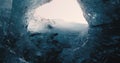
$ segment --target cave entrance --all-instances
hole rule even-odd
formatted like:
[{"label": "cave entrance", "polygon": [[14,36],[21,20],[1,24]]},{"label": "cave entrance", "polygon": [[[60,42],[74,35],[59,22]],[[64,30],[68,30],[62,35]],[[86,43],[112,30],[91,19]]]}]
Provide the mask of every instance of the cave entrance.
[{"label": "cave entrance", "polygon": [[78,2],[76,1],[78,0],[53,0],[49,3],[45,4],[44,5],[39,7],[36,9],[35,8],[35,12],[34,16],[39,17],[41,17],[51,19],[60,19],[65,21],[70,22],[82,23],[87,24],[87,23],[84,17],[83,18],[83,13],[80,7]]},{"label": "cave entrance", "polygon": [[[49,20],[49,21],[52,20],[58,23],[57,26],[60,27],[58,26],[69,29],[73,29],[78,30],[78,28],[80,29],[80,27],[81,27],[83,28],[84,26],[79,26],[79,27],[77,25],[76,27],[74,23],[76,23],[76,25],[80,24],[79,25],[83,24],[82,25],[84,24],[85,26],[85,27],[89,25],[88,24],[86,20],[83,15],[83,13],[78,2],[76,1],[78,0],[52,0],[52,1],[41,6],[40,6],[34,10],[34,12],[33,16],[36,18],[44,21]],[[42,29],[41,26],[39,23],[40,22],[35,22],[31,21],[29,27],[30,28],[31,26],[34,30],[38,30],[38,28],[41,28],[40,30]],[[43,24],[42,26],[44,26]],[[72,24],[69,24],[70,23]]]}]

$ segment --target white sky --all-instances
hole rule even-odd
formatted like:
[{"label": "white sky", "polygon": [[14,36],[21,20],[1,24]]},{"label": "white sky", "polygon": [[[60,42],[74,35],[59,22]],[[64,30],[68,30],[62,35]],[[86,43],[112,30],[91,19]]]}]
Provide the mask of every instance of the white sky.
[{"label": "white sky", "polygon": [[72,22],[81,23],[85,23],[86,25],[86,21],[84,17],[83,16],[82,10],[81,9],[77,1],[78,0],[53,0],[49,3],[45,4],[44,5],[39,7],[36,9],[35,10],[34,16],[36,17],[40,17],[52,19],[63,19],[65,21]]}]

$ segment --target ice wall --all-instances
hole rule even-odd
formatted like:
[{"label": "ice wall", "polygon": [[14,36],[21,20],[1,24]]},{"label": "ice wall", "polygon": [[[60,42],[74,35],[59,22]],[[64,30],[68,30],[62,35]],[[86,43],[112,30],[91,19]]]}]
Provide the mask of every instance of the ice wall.
[{"label": "ice wall", "polygon": [[11,8],[12,6],[12,0],[0,0],[0,8]]},{"label": "ice wall", "polygon": [[120,50],[118,43],[119,45],[120,43],[119,44],[120,34],[120,24],[119,26],[120,22],[120,8],[119,4],[120,6],[120,1],[118,0],[78,0],[78,2],[81,6],[83,11],[84,11],[84,16],[88,22],[89,24],[88,41],[85,47],[84,45],[84,48],[86,49],[82,49],[87,51],[90,52],[85,54],[87,58],[82,61],[82,63],[105,63],[103,62],[108,63],[119,63],[120,61],[118,60],[120,57],[118,54],[119,54]]}]

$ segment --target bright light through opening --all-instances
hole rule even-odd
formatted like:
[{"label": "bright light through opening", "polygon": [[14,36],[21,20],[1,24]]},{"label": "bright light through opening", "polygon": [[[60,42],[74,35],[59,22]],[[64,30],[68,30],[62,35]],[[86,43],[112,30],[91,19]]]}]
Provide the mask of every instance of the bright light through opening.
[{"label": "bright light through opening", "polygon": [[61,19],[65,21],[70,22],[80,23],[87,24],[87,22],[83,16],[83,13],[77,1],[78,0],[53,0],[49,3],[45,4],[44,5],[39,7],[36,9],[35,10],[34,16],[37,17],[41,17],[49,19]]}]

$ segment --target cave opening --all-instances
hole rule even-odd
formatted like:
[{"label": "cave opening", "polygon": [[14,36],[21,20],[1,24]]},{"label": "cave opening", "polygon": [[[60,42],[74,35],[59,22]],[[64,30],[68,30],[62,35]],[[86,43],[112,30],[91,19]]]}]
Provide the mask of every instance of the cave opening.
[{"label": "cave opening", "polygon": [[[83,15],[83,11],[82,11],[80,6],[78,2],[76,1],[78,0],[52,0],[52,1],[36,8],[37,9],[34,9],[33,17],[39,21],[50,21],[49,24],[51,21],[55,21],[53,22],[58,23],[57,26],[65,28],[69,28],[70,29],[71,27],[75,27],[74,24],[74,23],[78,25],[78,24],[80,25],[82,24],[83,25],[84,23],[85,27],[87,26],[88,26],[88,24],[86,20]],[[40,27],[43,25],[39,23],[41,22],[36,22],[33,20],[29,20],[29,22],[28,29],[30,30],[34,29],[34,31],[36,30],[37,32],[39,27],[40,28],[39,31],[43,28]],[[82,28],[83,28],[84,26],[79,27]]]}]

